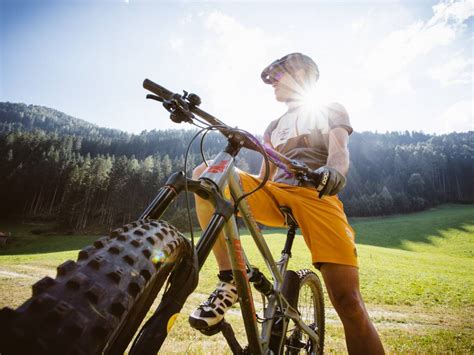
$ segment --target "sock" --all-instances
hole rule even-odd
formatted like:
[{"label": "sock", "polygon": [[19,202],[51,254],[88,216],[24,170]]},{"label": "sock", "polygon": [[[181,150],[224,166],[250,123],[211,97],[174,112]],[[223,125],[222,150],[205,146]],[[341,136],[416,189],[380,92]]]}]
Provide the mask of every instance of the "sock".
[{"label": "sock", "polygon": [[218,275],[217,275],[220,281],[227,282],[229,283],[233,281],[234,280],[232,270],[221,270]]}]

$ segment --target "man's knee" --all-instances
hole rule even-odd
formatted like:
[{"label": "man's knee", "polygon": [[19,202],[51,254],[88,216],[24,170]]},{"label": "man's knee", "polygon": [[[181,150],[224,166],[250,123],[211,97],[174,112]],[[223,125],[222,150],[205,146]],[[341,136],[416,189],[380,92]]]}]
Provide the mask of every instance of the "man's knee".
[{"label": "man's knee", "polygon": [[332,302],[337,312],[341,318],[357,318],[365,315],[365,309],[362,298],[360,294],[357,290],[343,290],[345,291],[333,292],[331,296]]},{"label": "man's knee", "polygon": [[[193,170],[192,178],[195,179],[199,178],[206,169],[207,167],[208,166],[203,162]],[[212,164],[212,159],[211,161],[207,161],[207,164]]]}]

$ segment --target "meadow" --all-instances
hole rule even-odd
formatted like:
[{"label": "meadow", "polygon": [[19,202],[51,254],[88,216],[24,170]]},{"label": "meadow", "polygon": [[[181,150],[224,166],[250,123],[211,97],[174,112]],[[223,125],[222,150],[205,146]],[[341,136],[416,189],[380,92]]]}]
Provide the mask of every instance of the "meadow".
[{"label": "meadow", "polygon": [[[380,334],[387,352],[395,354],[473,354],[474,347],[474,205],[444,205],[423,212],[380,218],[361,218],[350,220],[356,232],[357,249],[360,263],[361,289],[370,315]],[[75,259],[79,249],[95,240],[98,236],[67,236],[30,233],[34,230],[47,227],[40,225],[0,222],[0,231],[10,231],[12,235],[11,243],[5,248],[0,250],[0,308],[6,306],[17,307],[31,295],[31,285],[45,275],[55,276],[55,266],[68,259]],[[216,280],[216,263],[211,256],[203,267],[198,288],[189,299],[163,347],[162,353],[217,354],[230,353],[222,336],[206,337],[190,328],[187,322],[187,315],[213,290]],[[327,327],[325,348],[327,353],[345,353],[345,346],[342,326],[326,296],[326,311]],[[295,242],[291,264],[291,269],[311,268],[310,259],[302,238],[298,237]],[[263,232],[272,251],[278,255],[284,243],[285,230],[268,229]],[[266,270],[263,262],[258,256],[248,233],[242,230],[242,241],[249,259],[262,270]],[[244,334],[239,308],[235,306],[226,317],[236,331],[239,340],[244,340]]]}]

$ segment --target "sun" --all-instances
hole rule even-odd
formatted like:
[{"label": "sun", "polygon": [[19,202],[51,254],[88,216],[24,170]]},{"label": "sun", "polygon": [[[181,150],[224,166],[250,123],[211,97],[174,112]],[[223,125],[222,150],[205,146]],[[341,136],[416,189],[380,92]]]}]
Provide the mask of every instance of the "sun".
[{"label": "sun", "polygon": [[304,90],[301,101],[302,101],[302,105],[306,107],[311,108],[312,106],[316,106],[318,100],[317,99],[317,90],[313,87]]}]

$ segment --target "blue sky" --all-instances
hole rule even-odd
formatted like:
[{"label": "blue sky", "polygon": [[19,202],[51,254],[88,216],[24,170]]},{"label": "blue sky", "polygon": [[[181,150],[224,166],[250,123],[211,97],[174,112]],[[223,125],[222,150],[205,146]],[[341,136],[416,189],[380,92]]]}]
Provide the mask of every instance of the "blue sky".
[{"label": "blue sky", "polygon": [[432,133],[473,130],[473,4],[466,1],[368,1],[243,2],[85,1],[45,1],[0,0],[0,101],[20,102],[48,106],[102,126],[137,132],[147,129],[184,128],[171,122],[162,108],[144,99],[145,92],[140,85],[145,77],[176,91],[184,89],[200,94],[203,108],[229,124],[262,134],[267,124],[285,111],[285,106],[275,101],[272,89],[261,82],[259,73],[272,60],[296,51],[308,54],[319,64],[321,74],[316,100],[322,103],[337,101],[347,107],[355,130],[386,131],[421,130]]}]

